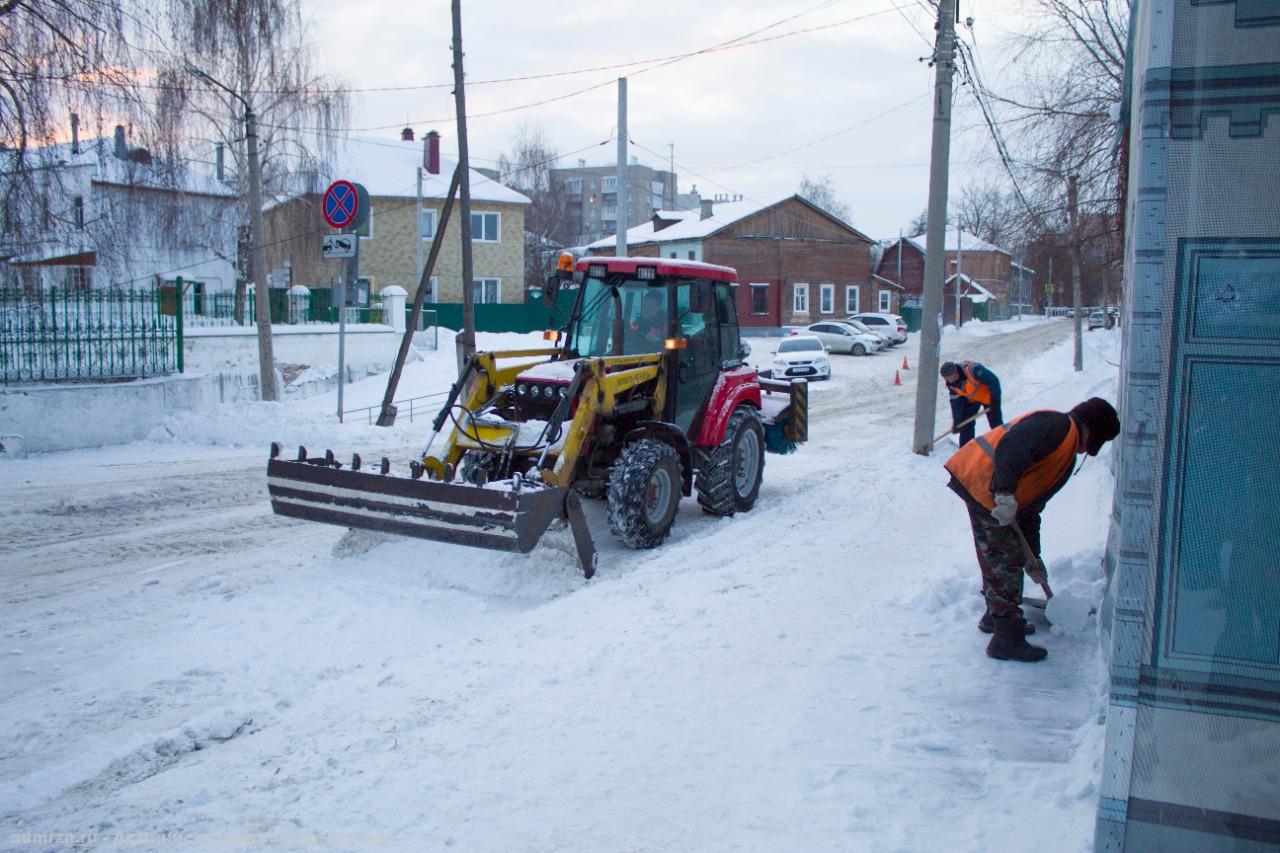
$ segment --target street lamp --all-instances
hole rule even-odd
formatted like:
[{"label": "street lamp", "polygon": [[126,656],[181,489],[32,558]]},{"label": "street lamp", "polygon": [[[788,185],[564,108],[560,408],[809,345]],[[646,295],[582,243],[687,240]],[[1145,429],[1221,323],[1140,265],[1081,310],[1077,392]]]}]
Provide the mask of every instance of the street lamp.
[{"label": "street lamp", "polygon": [[262,212],[261,170],[259,161],[258,138],[255,113],[248,100],[201,69],[189,64],[184,67],[189,74],[225,92],[239,101],[244,109],[244,114],[249,179],[250,237],[255,286],[255,307],[260,367],[261,398],[265,401],[277,401],[278,395],[275,377],[269,297],[266,275],[267,264],[265,230]]}]

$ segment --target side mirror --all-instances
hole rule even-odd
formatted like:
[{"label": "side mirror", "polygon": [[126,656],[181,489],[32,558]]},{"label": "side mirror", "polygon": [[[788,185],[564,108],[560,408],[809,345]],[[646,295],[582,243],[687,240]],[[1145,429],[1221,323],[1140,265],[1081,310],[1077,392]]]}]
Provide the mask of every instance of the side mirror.
[{"label": "side mirror", "polygon": [[830,346],[824,344],[823,347],[824,351],[829,353],[830,351]]},{"label": "side mirror", "polygon": [[738,351],[738,355],[739,359],[744,360],[751,354],[751,346],[744,340],[740,339],[740,343]]}]

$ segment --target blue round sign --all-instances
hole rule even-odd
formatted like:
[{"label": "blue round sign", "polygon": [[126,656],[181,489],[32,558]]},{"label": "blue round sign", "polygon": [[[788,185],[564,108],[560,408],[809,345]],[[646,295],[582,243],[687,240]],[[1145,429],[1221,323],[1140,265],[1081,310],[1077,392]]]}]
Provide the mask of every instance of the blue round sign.
[{"label": "blue round sign", "polygon": [[325,220],[330,226],[340,229],[345,229],[355,222],[359,208],[359,198],[355,185],[349,181],[343,180],[337,180],[332,183],[325,192],[322,203],[322,213]]}]

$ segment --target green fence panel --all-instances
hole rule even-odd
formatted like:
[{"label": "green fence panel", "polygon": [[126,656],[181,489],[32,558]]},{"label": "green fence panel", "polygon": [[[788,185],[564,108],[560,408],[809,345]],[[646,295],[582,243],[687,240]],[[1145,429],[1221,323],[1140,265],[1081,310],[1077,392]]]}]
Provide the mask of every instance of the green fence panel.
[{"label": "green fence panel", "polygon": [[[476,304],[475,309],[476,331],[500,333],[504,332],[525,333],[563,326],[571,310],[577,290],[568,290],[558,294],[554,305],[549,304],[545,298],[531,298],[528,302],[520,304]],[[424,303],[424,309],[435,311],[440,326],[456,330],[462,329],[462,305],[458,303]]]},{"label": "green fence panel", "polygon": [[0,380],[4,383],[132,378],[167,374],[181,371],[182,305],[175,288],[171,286],[157,288],[100,290],[0,288]]}]

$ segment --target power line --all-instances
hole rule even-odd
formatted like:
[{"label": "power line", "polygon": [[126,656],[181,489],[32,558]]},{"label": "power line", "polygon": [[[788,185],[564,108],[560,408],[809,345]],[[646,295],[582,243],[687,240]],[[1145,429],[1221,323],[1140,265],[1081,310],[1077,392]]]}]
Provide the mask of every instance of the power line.
[{"label": "power line", "polygon": [[[601,70],[633,67],[637,65],[649,65],[631,72],[629,76],[637,76],[693,57],[781,40],[803,34],[835,28],[893,12],[891,7],[830,23],[746,41],[753,33],[708,47],[680,54],[612,66],[603,66]],[[468,119],[495,116],[569,99],[617,83],[614,78],[573,91],[528,103],[482,113],[468,113]],[[443,124],[456,121],[456,117],[441,116],[407,121],[408,125]],[[404,126],[400,123],[375,126],[338,129],[348,132],[365,132],[394,129]],[[299,132],[315,132],[317,128],[282,125],[269,125],[260,121],[260,125]],[[543,75],[532,75],[526,78],[511,78],[511,80],[537,79],[573,73],[587,73],[583,70]],[[755,32],[761,32],[770,27],[766,27]]]},{"label": "power line", "polygon": [[906,107],[922,99],[930,96],[930,92],[925,92],[876,115],[810,142],[767,156],[733,166],[708,170],[713,173],[734,170],[752,166],[814,146],[852,131],[858,129]]}]

